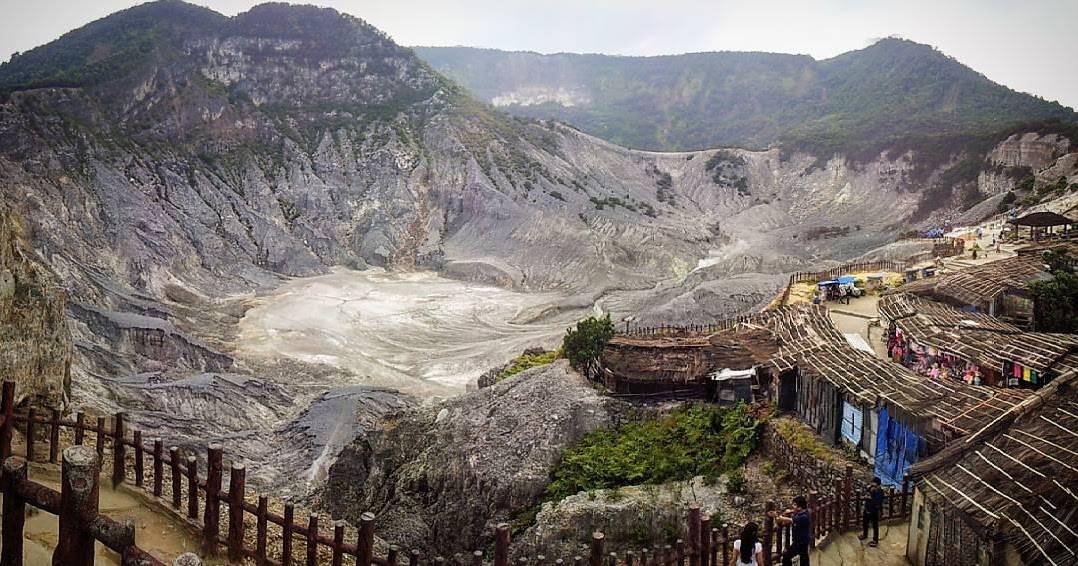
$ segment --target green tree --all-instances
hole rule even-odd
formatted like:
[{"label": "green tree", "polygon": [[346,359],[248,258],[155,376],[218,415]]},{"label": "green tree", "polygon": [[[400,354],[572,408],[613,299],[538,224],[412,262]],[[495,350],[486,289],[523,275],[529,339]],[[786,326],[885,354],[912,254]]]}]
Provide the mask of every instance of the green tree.
[{"label": "green tree", "polygon": [[562,350],[572,366],[588,375],[597,363],[607,342],[615,335],[615,329],[608,314],[600,318],[590,317],[577,323],[576,328],[569,328],[563,340]]},{"label": "green tree", "polygon": [[1078,333],[1078,275],[1074,271],[1074,259],[1064,250],[1051,250],[1044,253],[1043,258],[1054,278],[1042,281],[1036,281],[1030,284],[1030,295],[1034,303],[1034,318],[1036,330],[1044,332]]}]

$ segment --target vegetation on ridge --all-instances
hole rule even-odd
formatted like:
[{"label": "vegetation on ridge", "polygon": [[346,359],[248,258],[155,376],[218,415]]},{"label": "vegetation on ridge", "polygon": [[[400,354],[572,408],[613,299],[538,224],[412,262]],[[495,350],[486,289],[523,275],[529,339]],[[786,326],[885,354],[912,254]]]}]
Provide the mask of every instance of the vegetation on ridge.
[{"label": "vegetation on ridge", "polygon": [[891,37],[866,48],[818,62],[807,56],[763,53],[701,53],[661,57],[618,57],[594,55],[514,53],[470,48],[416,48],[417,54],[485,100],[526,87],[557,89],[580,93],[581,100],[570,106],[550,102],[509,107],[514,114],[563,120],[604,139],[629,147],[662,150],[684,150],[729,146],[763,148],[774,145],[818,154],[878,152],[888,143],[908,138],[949,137],[990,133],[1022,121],[1055,119],[1075,123],[1078,117],[1070,108],[1001,86],[931,47]]},{"label": "vegetation on ridge", "polygon": [[546,489],[544,500],[557,501],[581,491],[645,484],[656,484],[690,479],[696,476],[712,478],[740,467],[755,447],[759,423],[746,405],[740,403],[732,407],[722,408],[707,404],[683,406],[662,417],[626,424],[615,430],[599,430],[588,435],[577,445],[565,453],[553,473],[553,481]]}]

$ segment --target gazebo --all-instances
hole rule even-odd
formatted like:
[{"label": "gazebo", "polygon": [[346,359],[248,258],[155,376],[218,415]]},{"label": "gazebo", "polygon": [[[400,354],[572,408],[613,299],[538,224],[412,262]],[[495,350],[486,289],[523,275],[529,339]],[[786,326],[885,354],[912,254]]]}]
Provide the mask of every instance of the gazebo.
[{"label": "gazebo", "polygon": [[1059,214],[1052,212],[1045,211],[1028,214],[1008,222],[1016,226],[1016,231],[1018,226],[1030,226],[1030,238],[1034,240],[1034,230],[1037,228],[1044,228],[1049,235],[1053,227],[1060,226],[1065,226],[1064,231],[1068,233],[1070,225],[1077,222]]}]

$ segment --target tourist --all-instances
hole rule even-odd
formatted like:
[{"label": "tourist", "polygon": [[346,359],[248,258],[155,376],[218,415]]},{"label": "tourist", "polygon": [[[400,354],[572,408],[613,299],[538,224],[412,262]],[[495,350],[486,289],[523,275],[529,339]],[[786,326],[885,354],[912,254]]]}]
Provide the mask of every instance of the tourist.
[{"label": "tourist", "polygon": [[934,379],[939,379],[941,372],[940,367],[938,363],[933,363],[929,372],[929,376]]},{"label": "tourist", "polygon": [[763,555],[763,546],[758,540],[759,526],[757,523],[750,521],[742,529],[740,538],[733,543],[734,554],[731,566],[739,564],[753,566],[761,566],[764,564]]},{"label": "tourist", "polygon": [[805,496],[796,496],[793,500],[794,507],[782,515],[778,515],[775,511],[769,511],[767,515],[775,519],[781,525],[792,525],[792,544],[782,553],[782,566],[792,566],[792,561],[795,556],[799,557],[799,566],[809,566],[809,548],[814,541],[811,524],[811,517],[807,507]]},{"label": "tourist", "polygon": [[878,546],[879,538],[879,514],[884,501],[884,494],[881,485],[881,481],[879,477],[874,477],[866,491],[863,510],[863,531],[859,538],[861,541],[867,539],[869,526],[871,523],[873,530],[873,540],[868,544],[871,548]]}]

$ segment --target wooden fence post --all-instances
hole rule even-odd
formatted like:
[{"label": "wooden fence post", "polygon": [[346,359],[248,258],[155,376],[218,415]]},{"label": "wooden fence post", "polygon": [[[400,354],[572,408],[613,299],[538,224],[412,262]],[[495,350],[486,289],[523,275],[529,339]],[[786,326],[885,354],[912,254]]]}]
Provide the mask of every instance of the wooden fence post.
[{"label": "wooden fence post", "polygon": [[104,451],[106,431],[106,421],[105,417],[98,417],[95,432],[95,447],[98,458],[103,461],[104,457]]},{"label": "wooden fence post", "polygon": [[198,490],[199,492],[197,465],[197,459],[194,455],[190,455],[187,459],[188,497],[188,517],[192,519],[197,519],[198,515]]},{"label": "wooden fence post", "polygon": [[357,566],[371,566],[373,559],[374,531],[375,515],[369,512],[365,512],[360,516],[359,537],[357,545]]},{"label": "wooden fence post", "polygon": [[291,566],[293,550],[294,526],[294,507],[291,503],[284,506],[282,533],[283,531],[282,546],[282,566]]},{"label": "wooden fence post", "polygon": [[772,566],[773,538],[773,534],[775,519],[770,516],[770,512],[776,510],[776,505],[774,501],[768,501],[765,507],[765,511],[763,541],[764,552],[763,556],[764,560],[764,566]]},{"label": "wooden fence post", "polygon": [[727,544],[729,536],[729,527],[728,523],[722,523],[722,538],[721,545],[722,565],[724,566],[729,563],[729,548]]},{"label": "wooden fence post", "polygon": [[712,534],[711,520],[709,515],[705,514],[701,516],[700,527],[701,544],[700,551],[700,566],[711,566],[711,560]]},{"label": "wooden fence post", "polygon": [[603,551],[605,534],[599,532],[593,532],[589,557],[589,566],[602,566]]},{"label": "wooden fence post", "polygon": [[268,500],[266,496],[259,496],[258,503],[256,523],[256,557],[257,564],[262,565],[267,557],[266,553],[268,545]]},{"label": "wooden fence post", "polygon": [[49,455],[49,462],[56,465],[59,455],[60,433],[60,424],[61,414],[58,409],[53,409],[51,413]]},{"label": "wooden fence post", "polygon": [[135,456],[135,485],[141,488],[144,484],[144,448],[142,444],[142,435],[141,431],[137,429],[133,431],[133,440]]},{"label": "wooden fence post", "polygon": [[112,481],[114,486],[117,486],[124,481],[125,473],[125,464],[124,423],[124,413],[119,412],[115,414],[113,434],[113,466]]},{"label": "wooden fence post", "polygon": [[179,510],[182,504],[182,480],[179,459],[179,449],[175,446],[169,447],[170,467],[170,471],[172,491],[172,507]]},{"label": "wooden fence post", "polygon": [[155,497],[161,497],[163,490],[163,458],[164,454],[163,443],[162,439],[155,439],[154,443],[153,454],[154,483],[153,492]]},{"label": "wooden fence post", "polygon": [[495,537],[494,566],[508,566],[509,559],[510,529],[509,524],[502,523],[496,526]]},{"label": "wooden fence post", "polygon": [[63,451],[62,461],[60,513],[58,519],[58,543],[53,555],[53,564],[62,564],[66,566],[94,566],[95,541],[86,528],[98,513],[99,499],[99,463],[95,451],[82,446],[74,446]]},{"label": "wooden fence post", "polygon": [[[25,521],[25,503],[18,494],[16,488],[18,483],[26,480],[28,475],[28,465],[26,460],[15,455],[4,460],[2,466],[2,474],[4,490],[2,525],[2,547],[0,547],[0,566],[22,566],[23,562],[24,527]],[[13,382],[5,382],[4,391],[5,396],[9,393],[7,384]]]},{"label": "wooden fence post", "polygon": [[690,566],[700,566],[700,554],[701,542],[700,538],[701,528],[701,513],[699,503],[694,503],[689,506],[688,515],[688,519],[689,523],[688,528],[688,562]]},{"label": "wooden fence post", "polygon": [[11,455],[11,444],[13,435],[14,417],[15,381],[4,381],[2,389],[2,405],[0,409],[3,413],[3,422],[0,428],[0,459],[6,461]]},{"label": "wooden fence post", "polygon": [[808,502],[810,515],[812,522],[812,533],[815,540],[819,535],[820,528],[818,512],[818,500],[819,496],[817,491],[813,490],[808,493]]},{"label": "wooden fence post", "polygon": [[845,504],[843,508],[843,528],[852,528],[851,509],[855,500],[853,496],[852,486],[853,464],[848,462],[846,465],[843,490],[844,495],[843,498]]},{"label": "wooden fence post", "polygon": [[332,566],[342,566],[343,562],[343,551],[345,527],[346,523],[347,522],[339,520],[334,522],[334,529],[332,555]]},{"label": "wooden fence post", "polygon": [[26,428],[26,460],[31,463],[35,460],[35,444],[36,414],[36,409],[33,407],[29,407],[27,415]]},{"label": "wooden fence post", "polygon": [[85,424],[85,411],[78,411],[76,415],[76,425],[74,435],[74,441],[75,445],[83,445],[85,432],[84,430]]},{"label": "wooden fence post", "polygon": [[229,546],[229,562],[240,563],[244,557],[244,535],[245,531],[244,522],[245,482],[245,465],[234,461],[231,468],[228,496],[229,508],[229,532],[228,536]]},{"label": "wooden fence post", "polygon": [[207,450],[207,472],[205,486],[205,496],[203,520],[204,555],[211,556],[215,553],[216,547],[220,534],[220,502],[219,495],[221,491],[223,471],[223,449],[221,445],[216,443],[211,443]]},{"label": "wooden fence post", "polygon": [[307,566],[317,566],[317,539],[319,528],[319,516],[316,512],[309,515],[308,526],[306,532],[306,562]]}]

